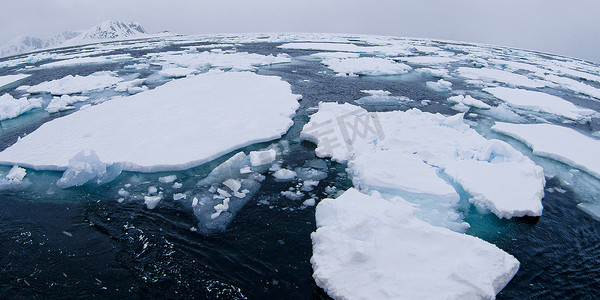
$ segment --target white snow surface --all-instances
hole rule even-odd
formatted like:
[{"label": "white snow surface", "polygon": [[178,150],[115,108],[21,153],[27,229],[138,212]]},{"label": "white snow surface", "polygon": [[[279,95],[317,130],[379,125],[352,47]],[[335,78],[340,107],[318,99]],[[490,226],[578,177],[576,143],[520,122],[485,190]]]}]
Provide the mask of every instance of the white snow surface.
[{"label": "white snow surface", "polygon": [[[351,104],[320,103],[318,112],[312,115],[310,122],[302,129],[301,138],[317,143],[316,154],[320,157],[329,157],[340,162],[347,162],[354,186],[364,190],[377,190],[383,194],[400,195],[411,201],[419,204],[419,216],[436,224],[460,231],[466,228],[455,211],[458,199],[456,193],[438,177],[436,172],[443,172],[473,197],[471,201],[503,218],[518,216],[540,216],[543,208],[541,202],[545,180],[542,169],[525,156],[504,142],[497,140],[487,140],[463,122],[462,114],[448,117],[438,114],[425,113],[415,108],[405,112],[399,111],[372,113]],[[369,125],[368,129],[358,128],[360,136],[349,127],[357,122]],[[431,213],[445,211],[445,218],[430,218]],[[510,190],[510,197],[498,192],[500,188]],[[417,173],[422,182],[415,180]]]},{"label": "white snow surface", "polygon": [[573,120],[578,120],[588,118],[597,113],[593,110],[580,108],[570,102],[559,97],[541,92],[520,89],[501,87],[496,87],[492,88],[485,88],[484,91],[490,93],[495,97],[506,102],[508,105],[516,108],[538,112],[543,112],[558,115]]},{"label": "white snow surface", "polygon": [[13,75],[10,75],[0,76],[0,88],[4,86],[31,76],[32,75],[26,74],[17,74]]},{"label": "white snow surface", "polygon": [[311,261],[314,271],[313,276],[317,284],[334,299],[492,299],[515,275],[519,267],[518,260],[495,246],[478,238],[454,232],[444,228],[433,226],[414,217],[414,209],[411,204],[399,197],[387,200],[375,195],[370,196],[351,188],[336,199],[324,199],[316,206],[316,221],[317,229],[311,236],[313,244],[313,254]]},{"label": "white snow surface", "polygon": [[165,64],[168,68],[181,67],[190,69],[201,70],[207,69],[211,67],[222,69],[231,69],[234,71],[247,71],[256,70],[256,66],[260,66],[292,62],[291,58],[285,54],[271,55],[262,55],[254,53],[240,52],[205,51],[200,53],[194,52],[186,52],[184,53],[178,52],[156,53],[147,55],[151,60],[158,63]]},{"label": "white snow surface", "polygon": [[490,83],[497,82],[504,83],[511,86],[517,86],[534,88],[546,86],[541,82],[537,80],[531,79],[523,75],[512,73],[508,71],[501,70],[488,68],[477,68],[461,67],[457,69],[459,74],[462,77],[473,80],[479,80]]},{"label": "white snow surface", "polygon": [[33,109],[42,107],[42,101],[38,99],[28,99],[25,97],[19,98],[21,99],[16,99],[9,94],[5,94],[0,97],[0,121],[8,119],[14,118],[24,113]]},{"label": "white snow surface", "polygon": [[101,90],[115,85],[124,80],[116,76],[109,72],[97,72],[87,76],[83,76],[75,75],[77,76],[68,75],[62,78],[41,83],[37,85],[26,88],[26,91],[30,93],[41,93],[46,92],[55,95],[65,95],[79,93],[84,93],[92,91]]},{"label": "white snow surface", "polygon": [[600,178],[600,158],[597,153],[600,153],[600,140],[585,135],[573,129],[561,126],[550,124],[514,124],[497,122],[492,128],[492,130],[508,135],[521,141],[533,149],[533,154],[550,158],[564,163],[578,169],[584,170],[595,177]]},{"label": "white snow surface", "polygon": [[248,72],[229,72],[213,71],[205,74],[172,81],[155,89],[131,96],[114,99],[48,122],[0,153],[0,161],[11,164],[16,163],[36,169],[50,169],[63,170],[67,168],[70,159],[83,150],[94,150],[103,163],[121,162],[125,170],[148,172],[185,169],[202,164],[240,147],[278,138],[290,128],[300,96],[292,94],[289,84],[276,77],[258,75]]}]

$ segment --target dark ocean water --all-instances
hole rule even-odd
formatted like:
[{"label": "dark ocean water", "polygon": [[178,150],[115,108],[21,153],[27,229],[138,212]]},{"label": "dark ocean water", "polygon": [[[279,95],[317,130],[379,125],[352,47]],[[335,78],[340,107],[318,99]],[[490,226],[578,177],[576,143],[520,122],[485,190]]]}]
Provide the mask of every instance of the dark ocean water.
[{"label": "dark ocean water", "polygon": [[[27,172],[34,184],[20,191],[0,191],[0,298],[48,299],[61,298],[105,298],[284,299],[320,299],[328,297],[313,281],[310,260],[312,252],[310,234],[315,230],[314,207],[301,207],[300,203],[279,194],[294,184],[277,182],[268,177],[258,192],[237,215],[224,232],[205,235],[189,230],[198,223],[192,212],[176,202],[164,200],[152,211],[139,202],[118,203],[116,191],[127,179],[136,176],[162,176],[170,173],[190,182],[199,180],[225,158],[187,171],[144,175],[125,173],[108,185],[97,187],[85,186],[62,191],[46,192],[61,175],[57,172]],[[465,218],[472,226],[468,233],[489,241],[516,257],[522,263],[519,272],[499,295],[498,299],[600,299],[600,223],[575,206],[583,200],[555,179],[549,179],[546,188],[561,188],[567,192],[546,192],[543,217],[500,220],[491,214],[482,215],[472,207]],[[393,106],[365,108],[380,111],[418,107],[424,111],[455,114],[444,100],[451,94],[435,92],[424,86],[432,77],[417,75],[377,77],[336,77],[318,61],[301,59],[289,64],[260,68],[259,74],[280,76],[291,85],[294,93],[302,95],[301,107],[288,134],[281,139],[290,142],[290,153],[283,156],[286,166],[295,167],[315,158],[313,144],[299,141],[298,136],[311,111],[319,101],[351,102],[365,96],[360,90],[383,90],[415,100]],[[60,115],[33,112],[17,119],[1,122],[0,149],[6,148],[24,134],[31,132],[45,122]],[[97,71],[122,69],[127,63],[41,70],[23,83],[32,85],[71,74],[87,75]],[[352,186],[343,166],[330,161],[328,177],[318,185],[314,193],[323,198],[327,184],[343,189]],[[277,44],[240,45],[236,50],[265,54],[284,52],[297,57],[315,52],[276,49]],[[468,85],[453,81],[455,89],[469,89]],[[420,100],[431,99],[432,105],[421,107]],[[269,144],[250,146],[246,150],[254,150]],[[133,51],[132,55],[137,58],[147,53]],[[179,50],[176,45],[162,50]],[[0,70],[0,76],[13,70]]]}]

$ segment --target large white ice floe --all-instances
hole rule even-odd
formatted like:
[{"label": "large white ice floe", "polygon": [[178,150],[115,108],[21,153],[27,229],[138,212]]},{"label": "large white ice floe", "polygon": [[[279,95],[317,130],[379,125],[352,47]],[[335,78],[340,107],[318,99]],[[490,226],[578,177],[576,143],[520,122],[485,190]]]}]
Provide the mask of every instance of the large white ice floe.
[{"label": "large white ice floe", "polygon": [[291,62],[291,58],[285,54],[271,55],[262,55],[254,53],[240,52],[229,52],[215,51],[195,52],[174,52],[150,54],[147,56],[154,62],[160,63],[166,66],[165,68],[180,67],[199,70],[202,70],[210,68],[229,69],[236,71],[245,71],[256,70],[257,66],[261,66]]},{"label": "large white ice floe", "polygon": [[530,147],[535,155],[546,157],[562,162],[575,168],[583,170],[600,179],[600,158],[598,155],[600,152],[600,140],[585,135],[573,129],[561,126],[549,124],[514,124],[497,122],[492,128],[492,130],[505,134],[523,142]]},{"label": "large white ice floe", "polygon": [[314,271],[313,276],[317,284],[335,299],[492,299],[512,279],[520,266],[517,259],[493,245],[478,238],[433,226],[415,217],[413,205],[399,197],[387,200],[375,194],[370,196],[351,188],[336,199],[323,199],[316,208],[317,230],[312,234],[313,254],[311,261]]},{"label": "large white ice floe", "polygon": [[0,121],[3,120],[14,118],[22,114],[35,108],[40,108],[42,105],[42,101],[38,99],[28,99],[24,97],[17,99],[13,97],[9,94],[5,94],[0,97]]},{"label": "large white ice floe", "polygon": [[493,83],[495,82],[504,83],[511,86],[517,86],[534,88],[546,86],[542,82],[534,79],[531,79],[523,75],[517,74],[507,71],[488,68],[478,68],[460,67],[458,69],[458,73],[461,77],[472,80],[475,80],[488,83]]},{"label": "large white ice floe", "polygon": [[65,95],[79,93],[84,93],[97,90],[101,90],[115,85],[124,80],[114,75],[110,72],[98,72],[87,76],[83,76],[75,75],[77,76],[68,75],[60,79],[44,82],[37,85],[23,88],[30,93],[49,93],[53,95]]},{"label": "large white ice floe", "polygon": [[569,102],[559,97],[541,92],[502,87],[495,87],[493,88],[485,88],[484,91],[490,93],[495,97],[504,101],[510,106],[521,109],[558,115],[573,120],[579,120],[587,118],[597,113],[593,110],[580,108]]},{"label": "large white ice floe", "polygon": [[21,165],[39,169],[65,170],[69,165],[69,160],[82,151],[92,149],[105,164],[122,163],[124,170],[148,172],[185,169],[202,164],[241,147],[278,138],[288,130],[297,109],[299,96],[292,94],[290,85],[277,77],[257,75],[249,72],[229,72],[213,71],[205,74],[172,81],[155,89],[131,96],[114,99],[48,122],[0,153],[0,161],[11,164],[17,162]]},{"label": "large white ice floe", "polygon": [[[438,114],[425,113],[417,110],[370,113],[363,109],[349,104],[320,103],[318,112],[312,115],[310,121],[303,129],[300,137],[317,143],[316,154],[320,157],[329,157],[340,162],[347,162],[354,185],[362,190],[377,190],[385,196],[399,195],[410,201],[418,204],[417,215],[427,221],[459,231],[467,229],[456,212],[459,196],[442,178],[447,175],[452,183],[460,185],[470,196],[470,201],[495,213],[498,217],[507,218],[522,216],[540,216],[543,208],[541,202],[545,180],[542,169],[521,153],[502,141],[486,139],[464,123],[461,114],[448,117]],[[441,212],[441,216],[431,217]]]},{"label": "large white ice floe", "polygon": [[324,64],[330,69],[337,73],[338,76],[346,76],[369,75],[373,76],[382,75],[399,75],[408,73],[412,68],[405,64],[396,62],[390,59],[374,57],[360,57],[358,58],[343,58],[345,59],[331,58],[325,59],[321,62]]},{"label": "large white ice floe", "polygon": [[30,76],[32,76],[28,74],[18,74],[14,75],[10,75],[0,76],[0,88],[15,82],[26,78]]}]

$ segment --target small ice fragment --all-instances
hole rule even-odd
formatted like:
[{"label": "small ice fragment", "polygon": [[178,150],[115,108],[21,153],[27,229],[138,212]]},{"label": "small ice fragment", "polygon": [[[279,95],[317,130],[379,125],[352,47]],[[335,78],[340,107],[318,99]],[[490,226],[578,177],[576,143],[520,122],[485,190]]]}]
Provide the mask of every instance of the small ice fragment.
[{"label": "small ice fragment", "polygon": [[162,192],[155,196],[145,196],[144,199],[146,205],[148,209],[154,209],[161,200],[162,200],[163,196]]},{"label": "small ice fragment", "polygon": [[182,184],[177,182],[173,184],[172,188],[174,189],[178,189],[182,187],[184,185]]},{"label": "small ice fragment", "polygon": [[153,195],[157,193],[158,191],[158,189],[154,186],[150,186],[148,189],[148,193],[149,195]]},{"label": "small ice fragment", "polygon": [[303,205],[308,206],[314,206],[316,202],[314,198],[312,198],[305,200],[303,203]]},{"label": "small ice fragment", "polygon": [[177,193],[173,195],[173,200],[177,201],[179,200],[186,199],[187,197],[187,195],[183,193]]},{"label": "small ice fragment", "polygon": [[293,180],[296,176],[296,172],[293,171],[288,169],[280,169],[273,173],[273,175],[277,181],[289,181]]},{"label": "small ice fragment", "polygon": [[258,166],[267,164],[273,162],[276,158],[276,152],[273,148],[265,151],[253,151],[249,153],[250,162],[252,166]]},{"label": "small ice fragment", "polygon": [[175,175],[171,175],[167,176],[161,177],[158,179],[160,183],[170,183],[174,182],[177,178],[177,176]]},{"label": "small ice fragment", "polygon": [[218,217],[223,211],[227,211],[229,208],[229,203],[230,199],[229,198],[225,198],[227,199],[224,199],[222,204],[218,204],[214,206],[214,208],[216,212],[211,215],[211,218],[214,219]]}]

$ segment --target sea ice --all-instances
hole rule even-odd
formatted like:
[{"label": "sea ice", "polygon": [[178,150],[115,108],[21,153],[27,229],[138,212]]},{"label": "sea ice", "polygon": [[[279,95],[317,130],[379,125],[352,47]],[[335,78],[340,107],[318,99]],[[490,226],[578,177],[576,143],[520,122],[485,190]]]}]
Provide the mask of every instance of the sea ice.
[{"label": "sea ice", "polygon": [[493,299],[513,277],[519,268],[517,259],[493,245],[478,238],[454,232],[444,228],[433,226],[414,217],[413,205],[398,197],[386,201],[377,195],[369,196],[351,188],[336,199],[324,199],[316,207],[317,230],[312,234],[313,254],[311,261],[314,271],[313,276],[317,284],[332,297],[338,299]]},{"label": "sea ice", "polygon": [[53,113],[61,111],[73,109],[74,108],[71,104],[89,99],[89,97],[83,96],[75,96],[63,95],[59,97],[54,97],[45,109],[47,111],[50,113]]},{"label": "sea ice", "polygon": [[544,87],[544,84],[539,81],[529,78],[523,75],[513,73],[506,71],[494,69],[486,68],[477,68],[461,67],[457,69],[460,76],[468,79],[477,80],[481,80],[485,82],[498,82],[507,84],[513,86],[518,86],[534,88],[540,87]]},{"label": "sea ice", "polygon": [[260,66],[292,62],[291,58],[285,54],[271,55],[262,55],[254,53],[241,52],[225,53],[213,51],[206,51],[198,53],[189,53],[177,52],[150,54],[148,55],[152,61],[161,63],[171,67],[176,66],[190,69],[203,70],[210,68],[210,67],[222,69],[231,69],[235,71],[247,71],[256,70],[256,67]]},{"label": "sea ice", "polygon": [[268,149],[270,150],[262,151],[251,151],[248,156],[249,156],[250,162],[253,167],[259,166],[272,163],[276,158],[277,152],[273,149]]},{"label": "sea ice", "polygon": [[[443,172],[470,194],[474,203],[493,212],[500,217],[509,218],[515,216],[539,216],[542,212],[541,200],[545,181],[542,170],[525,156],[507,144],[498,140],[488,140],[464,123],[461,114],[448,117],[438,114],[423,113],[415,108],[405,112],[399,111],[372,113],[350,104],[320,103],[318,112],[311,116],[311,120],[302,131],[301,138],[317,143],[316,154],[320,157],[328,157],[341,162],[347,162],[354,185],[362,190],[377,190],[385,196],[399,195],[419,205],[418,216],[426,220],[438,220],[436,224],[460,231],[465,229],[465,225],[455,213],[459,195],[437,174]],[[515,193],[508,197],[489,186],[502,187]],[[367,128],[353,128],[362,132],[360,137],[350,129],[349,125],[362,123]],[[428,214],[441,212],[446,215],[442,218],[429,218]],[[477,177],[463,170],[477,170]]]},{"label": "sea ice", "polygon": [[434,90],[434,91],[443,92],[450,91],[452,86],[452,83],[443,79],[439,79],[437,82],[429,81],[431,82],[426,82],[427,87],[428,87]]},{"label": "sea ice", "polygon": [[544,79],[548,80],[577,93],[580,93],[600,100],[600,89],[594,87],[578,81],[573,79],[554,75],[549,75],[544,77]]},{"label": "sea ice", "polygon": [[121,174],[122,168],[121,164],[117,163],[113,163],[109,165],[103,163],[93,150],[81,151],[70,160],[66,170],[61,178],[57,182],[57,186],[61,188],[67,188],[75,186],[80,186],[89,182],[93,182],[99,185],[112,181]]},{"label": "sea ice", "polygon": [[30,93],[42,93],[46,92],[55,95],[60,95],[80,93],[84,93],[97,90],[101,90],[115,85],[124,79],[114,76],[109,72],[98,72],[87,76],[83,76],[75,75],[77,76],[68,75],[60,79],[44,82],[34,86],[29,87],[25,90]]},{"label": "sea ice", "polygon": [[35,108],[42,108],[42,101],[37,99],[27,99],[25,96],[19,99],[13,98],[9,93],[0,96],[0,121],[8,119],[14,118],[22,114]]},{"label": "sea ice", "polygon": [[600,152],[600,140],[587,136],[569,128],[550,124],[514,124],[497,122],[492,128],[492,130],[505,134],[521,141],[533,150],[534,154],[539,156],[546,157],[562,162],[566,164],[585,171],[599,179],[600,177],[600,159],[597,157]]},{"label": "sea ice", "polygon": [[373,57],[361,57],[359,58],[354,58],[338,59],[336,58],[326,59],[321,62],[327,66],[327,67],[337,73],[338,76],[351,76],[366,75],[370,76],[387,75],[399,75],[408,73],[412,68],[406,64],[398,63],[390,59]]},{"label": "sea ice", "polygon": [[102,56],[84,57],[81,57],[64,60],[47,63],[40,66],[40,68],[49,68],[71,66],[79,65],[96,64],[119,63],[128,61],[134,59],[128,54],[120,54],[116,55]]},{"label": "sea ice", "polygon": [[10,75],[0,76],[0,88],[1,88],[12,83],[26,78],[30,76],[32,76],[28,74],[17,74],[13,75]]},{"label": "sea ice", "polygon": [[597,113],[593,110],[580,108],[569,102],[559,97],[541,92],[502,87],[496,87],[492,88],[485,88],[484,91],[490,93],[495,97],[506,102],[510,106],[521,109],[548,113],[558,115],[573,120],[578,120],[588,118]]},{"label": "sea ice", "polygon": [[273,175],[277,181],[290,181],[296,178],[297,173],[293,171],[288,169],[283,169],[283,168],[274,172]]},{"label": "sea ice", "polygon": [[149,91],[131,96],[114,99],[48,122],[0,153],[0,161],[6,164],[16,163],[38,169],[66,170],[71,158],[81,151],[93,149],[102,162],[109,164],[116,162],[122,163],[124,170],[149,172],[186,169],[204,163],[241,147],[278,138],[292,125],[292,118],[297,108],[299,96],[292,94],[289,84],[276,77],[258,75],[248,72],[225,72],[215,71],[193,77],[173,81]]},{"label": "sea ice", "polygon": [[462,95],[456,95],[458,96],[453,96],[448,98],[447,100],[452,103],[461,104],[465,105],[466,106],[473,107],[481,109],[491,109],[491,106],[487,104],[480,100],[474,98],[469,95],[466,96]]}]

